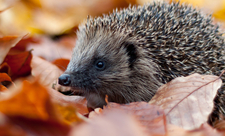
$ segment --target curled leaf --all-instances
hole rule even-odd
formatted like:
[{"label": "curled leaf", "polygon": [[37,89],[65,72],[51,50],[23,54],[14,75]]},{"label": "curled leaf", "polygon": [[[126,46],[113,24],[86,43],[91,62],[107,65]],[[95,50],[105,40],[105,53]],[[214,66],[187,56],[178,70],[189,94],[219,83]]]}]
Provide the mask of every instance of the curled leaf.
[{"label": "curled leaf", "polygon": [[3,91],[7,90],[7,88],[1,84],[1,82],[6,81],[12,82],[11,78],[7,75],[9,74],[4,73],[0,73],[0,92]]},{"label": "curled leaf", "polygon": [[9,74],[4,73],[0,73],[0,82],[4,81],[8,81],[12,82],[11,78],[7,75]]},{"label": "curled leaf", "polygon": [[27,52],[20,53],[15,55],[7,55],[4,61],[5,64],[6,62],[9,66],[11,70],[11,75],[10,75],[13,79],[17,77],[24,76],[28,76],[31,72],[31,67],[30,65],[32,57],[31,51],[27,51]]},{"label": "curled leaf", "polygon": [[177,125],[188,130],[191,130],[200,127],[200,125],[208,120],[208,117],[211,113],[213,109],[214,104],[213,100],[217,93],[217,90],[221,87],[222,81],[219,77],[211,75],[203,75],[195,74],[185,77],[179,77],[166,84],[159,88],[156,94],[149,103],[154,104],[164,108],[168,123],[172,124]]},{"label": "curled leaf", "polygon": [[23,37],[19,36],[7,36],[3,37],[0,37],[0,53],[1,51],[0,56],[0,64],[2,64],[2,63],[10,49],[16,45]]}]

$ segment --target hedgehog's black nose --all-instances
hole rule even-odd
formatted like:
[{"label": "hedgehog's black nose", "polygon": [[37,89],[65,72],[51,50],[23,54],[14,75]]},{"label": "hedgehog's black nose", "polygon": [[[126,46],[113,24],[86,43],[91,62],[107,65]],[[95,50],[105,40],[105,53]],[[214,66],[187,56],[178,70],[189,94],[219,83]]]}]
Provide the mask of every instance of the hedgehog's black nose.
[{"label": "hedgehog's black nose", "polygon": [[70,75],[66,74],[62,74],[58,79],[58,83],[61,85],[65,86],[69,86],[71,82]]}]

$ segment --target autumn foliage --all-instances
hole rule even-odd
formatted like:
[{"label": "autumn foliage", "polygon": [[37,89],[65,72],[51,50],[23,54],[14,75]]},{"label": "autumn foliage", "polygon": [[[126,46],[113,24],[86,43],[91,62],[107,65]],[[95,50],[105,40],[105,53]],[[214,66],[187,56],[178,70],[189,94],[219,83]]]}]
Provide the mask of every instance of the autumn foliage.
[{"label": "autumn foliage", "polygon": [[[185,77],[179,77],[160,87],[156,94],[150,102],[135,102],[125,105],[110,102],[102,109],[98,108],[93,111],[89,112],[87,108],[87,103],[85,98],[81,96],[66,96],[58,92],[68,88],[57,85],[57,78],[61,75],[68,65],[76,39],[75,31],[77,30],[79,24],[86,19],[87,15],[96,16],[112,11],[115,8],[121,8],[126,7],[130,4],[143,4],[152,0],[89,0],[85,1],[79,0],[67,0],[63,1],[43,0],[26,0],[13,1],[7,2],[0,2],[0,17],[1,21],[0,26],[0,135],[16,135],[20,136],[27,135],[78,136],[88,136],[92,135],[101,136],[123,136],[127,135],[132,136],[147,136],[182,135],[189,136],[212,135],[225,135],[225,120],[216,121],[213,127],[206,123],[215,106],[213,102],[218,90],[222,84],[220,77],[213,75],[203,75],[195,74]],[[225,1],[221,0],[217,1],[213,6],[209,6],[211,2],[204,0],[199,0],[195,1],[185,1],[201,8],[206,12],[212,12],[217,21],[224,21],[223,13]]]}]

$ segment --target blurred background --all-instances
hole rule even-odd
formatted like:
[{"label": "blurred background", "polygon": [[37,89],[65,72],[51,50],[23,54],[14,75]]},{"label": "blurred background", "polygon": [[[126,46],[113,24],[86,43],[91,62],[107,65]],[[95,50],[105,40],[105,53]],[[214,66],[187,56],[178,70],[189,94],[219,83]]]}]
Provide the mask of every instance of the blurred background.
[{"label": "blurred background", "polygon": [[[0,0],[0,37],[12,35],[20,36],[24,36],[23,38],[14,49],[10,51],[10,54],[15,53],[32,50],[32,54],[40,57],[46,60],[51,62],[57,59],[62,58],[69,60],[71,58],[72,50],[75,44],[76,40],[76,31],[79,24],[84,23],[88,15],[93,17],[108,13],[113,11],[113,9],[119,9],[127,7],[130,5],[142,5],[147,2],[150,3],[154,0]],[[180,0],[180,3],[184,3],[192,5],[202,10],[206,14],[212,14],[215,19],[214,22],[220,24],[222,29],[224,28],[225,20],[225,0]],[[173,0],[164,0],[167,2],[171,3]],[[158,1],[163,2],[163,0],[155,0]]]},{"label": "blurred background", "polygon": [[[130,4],[135,5],[142,5],[148,2],[153,2],[153,0],[0,0],[0,35],[12,35],[24,33],[35,34],[43,34],[53,36],[57,36],[72,33],[76,30],[78,25],[87,19],[87,15],[95,16],[99,16],[105,13],[112,12],[116,8],[120,9],[126,7]],[[223,22],[225,19],[225,0],[180,0],[181,3],[185,2],[186,3],[191,4],[203,10],[203,12],[210,13],[219,21]],[[172,0],[164,0],[170,2]],[[161,1],[163,0],[156,0]]]}]

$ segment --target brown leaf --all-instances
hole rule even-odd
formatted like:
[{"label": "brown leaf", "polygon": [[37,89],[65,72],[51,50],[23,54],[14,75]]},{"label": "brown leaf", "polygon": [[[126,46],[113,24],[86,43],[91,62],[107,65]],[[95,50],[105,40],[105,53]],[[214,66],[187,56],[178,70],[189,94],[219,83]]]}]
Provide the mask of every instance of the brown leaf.
[{"label": "brown leaf", "polygon": [[6,74],[11,75],[12,74],[10,66],[5,62],[6,63],[2,63],[0,66],[0,72],[3,73],[8,73]]},{"label": "brown leaf", "polygon": [[70,132],[70,136],[147,136],[147,134],[143,132],[143,129],[138,121],[130,115],[128,115],[124,113],[120,110],[119,111],[114,109],[115,110],[112,110],[103,115],[97,116],[94,117],[96,118],[92,118],[89,122],[82,124],[79,126],[74,127],[71,133]]},{"label": "brown leaf", "polygon": [[7,55],[5,58],[4,62],[8,64],[11,70],[11,75],[9,75],[13,78],[11,79],[15,79],[17,77],[26,76],[30,75],[31,71],[30,63],[31,63],[32,56],[31,51],[27,51],[27,52],[20,53],[15,55]]},{"label": "brown leaf", "polygon": [[0,37],[0,53],[1,51],[0,56],[0,63],[1,65],[3,61],[11,48],[15,46],[23,37],[21,36],[7,36],[3,37]]},{"label": "brown leaf", "polygon": [[8,81],[12,82],[11,78],[7,75],[9,74],[4,73],[0,73],[0,82],[7,81]]},{"label": "brown leaf", "polygon": [[191,130],[199,127],[202,123],[206,122],[213,109],[213,100],[217,93],[217,91],[220,87],[223,81],[219,77],[211,75],[204,75],[195,74],[185,77],[179,77],[166,84],[159,88],[156,94],[149,103],[155,104],[163,108],[165,111],[167,119],[167,122],[172,124],[177,125],[188,130]]},{"label": "brown leaf", "polygon": [[57,59],[52,62],[52,63],[62,70],[63,71],[65,71],[67,67],[67,65],[68,65],[70,60],[68,59],[64,59],[60,58],[62,59]]},{"label": "brown leaf", "polygon": [[103,115],[106,112],[113,110],[121,110],[124,112],[135,116],[135,117],[140,123],[144,128],[145,126],[146,132],[147,132],[150,134],[165,135],[166,131],[167,131],[166,126],[166,118],[164,112],[160,107],[153,105],[151,105],[145,102],[134,102],[132,103],[123,105],[114,103],[109,103],[103,111]]},{"label": "brown leaf", "polygon": [[1,122],[0,127],[0,135],[3,136],[45,136],[67,136],[70,131],[70,126],[61,123],[54,120],[43,120],[33,119],[22,117],[16,117],[0,115]]},{"label": "brown leaf", "polygon": [[6,81],[12,82],[11,78],[7,75],[9,74],[4,73],[0,73],[0,92],[7,90],[7,88],[1,84],[1,82]]},{"label": "brown leaf", "polygon": [[11,48],[9,52],[10,54],[14,54],[18,53],[17,54],[22,52],[29,51],[28,46],[29,48],[30,44],[40,44],[41,40],[40,38],[36,36],[37,37],[33,36],[32,37],[30,36],[25,36],[27,37],[23,37],[23,39],[22,39],[17,43],[15,47]]},{"label": "brown leaf", "polygon": [[58,67],[51,63],[47,61],[36,56],[35,55],[32,59],[31,63],[32,71],[31,71],[33,76],[39,77],[40,79],[41,84],[48,86],[52,86],[53,82],[58,79],[58,77],[64,72],[62,71],[58,68]]}]

